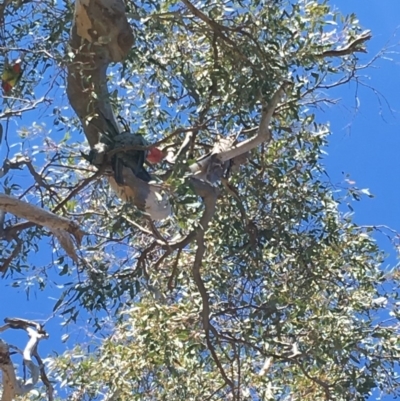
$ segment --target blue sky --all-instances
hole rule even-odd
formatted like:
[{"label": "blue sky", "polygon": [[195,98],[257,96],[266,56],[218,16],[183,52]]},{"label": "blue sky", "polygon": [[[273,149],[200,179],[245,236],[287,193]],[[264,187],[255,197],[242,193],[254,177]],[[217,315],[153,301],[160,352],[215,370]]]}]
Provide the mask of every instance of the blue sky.
[{"label": "blue sky", "polygon": [[[376,197],[372,199],[367,198],[352,205],[355,209],[355,221],[360,224],[386,224],[400,231],[400,166],[398,153],[400,148],[400,55],[391,53],[385,56],[394,60],[377,60],[373,66],[361,73],[367,75],[363,81],[382,95],[375,94],[371,89],[352,84],[342,87],[337,96],[343,99],[339,106],[331,106],[327,112],[318,114],[320,119],[326,118],[330,123],[333,134],[330,138],[330,144],[327,150],[329,154],[325,161],[328,172],[333,182],[341,182],[345,178],[342,173],[349,174],[359,188],[368,188]],[[384,46],[392,45],[390,52],[399,52],[400,18],[400,2],[396,0],[335,0],[331,2],[345,13],[355,12],[363,26],[372,30],[373,38],[368,44],[368,54],[359,56],[365,62],[377,54]],[[359,102],[359,110],[355,112],[357,95]]]},{"label": "blue sky", "polygon": [[[368,61],[386,46],[391,46],[386,57],[393,60],[378,59],[370,68],[360,73],[365,75],[364,82],[373,89],[353,84],[344,86],[335,92],[335,96],[342,99],[339,105],[331,106],[323,112],[318,112],[318,121],[323,122],[330,122],[332,134],[324,163],[332,183],[343,184],[347,173],[359,188],[368,188],[375,197],[371,199],[366,197],[360,202],[352,202],[355,213],[355,220],[358,224],[375,225],[387,225],[400,232],[400,163],[399,159],[400,141],[400,55],[393,53],[399,51],[400,0],[333,0],[332,3],[345,14],[355,12],[364,28],[372,30],[373,38],[368,44],[368,54],[359,56],[364,63]],[[47,319],[50,315],[55,299],[49,299],[49,292],[32,294],[28,303],[24,291],[5,286],[4,281],[0,293],[0,324],[5,316],[16,316],[31,319]],[[39,346],[43,357],[54,349],[61,353],[64,347],[61,341],[60,318],[53,318],[47,326],[52,338]],[[387,262],[393,265],[397,263],[392,246],[382,235],[377,238],[382,249],[386,250],[390,255]],[[25,335],[14,331],[2,337],[6,340],[21,346]],[[78,340],[83,338],[83,331],[73,332],[73,339]]]}]

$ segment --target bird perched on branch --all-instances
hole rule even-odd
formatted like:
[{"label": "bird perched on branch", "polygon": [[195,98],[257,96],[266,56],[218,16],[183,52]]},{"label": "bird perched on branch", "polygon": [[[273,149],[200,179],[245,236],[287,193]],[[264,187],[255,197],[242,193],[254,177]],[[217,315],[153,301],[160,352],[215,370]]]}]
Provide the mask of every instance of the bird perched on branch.
[{"label": "bird perched on branch", "polygon": [[112,164],[116,182],[121,185],[124,184],[122,171],[124,166],[131,168],[136,177],[146,182],[150,182],[152,178],[144,166],[145,160],[151,164],[156,164],[162,161],[164,154],[160,149],[153,147],[147,150],[137,149],[131,149],[135,147],[149,147],[149,144],[143,136],[139,134],[132,134],[129,132],[125,132],[118,135],[113,138],[114,145],[114,149],[122,149],[112,157]]},{"label": "bird perched on branch", "polygon": [[[111,187],[122,201],[133,204],[148,215],[153,220],[161,220],[167,218],[172,212],[168,194],[162,185],[152,182],[152,177],[145,168],[144,164],[155,164],[164,159],[164,152],[154,146],[150,145],[142,135],[131,133],[127,124],[123,124],[126,130],[120,134],[117,122],[109,120],[101,111],[95,110],[103,120],[98,128],[99,137],[97,142],[91,149],[88,155],[81,152],[83,158],[93,165],[105,172]],[[113,170],[112,174],[107,174],[110,166]]]},{"label": "bird perched on branch", "polygon": [[2,87],[5,94],[9,94],[16,85],[20,79],[23,73],[22,66],[22,60],[18,60],[10,64],[5,63],[2,75],[1,77],[2,81]]},{"label": "bird perched on branch", "polygon": [[[114,123],[103,115],[108,127],[108,129],[104,136],[109,148],[117,151],[113,156],[111,160],[111,164],[113,168],[115,180],[119,185],[124,185],[123,172],[124,166],[130,168],[136,177],[146,182],[152,181],[152,178],[144,166],[145,161],[151,164],[156,164],[162,161],[164,157],[163,152],[156,147],[152,147],[142,135],[138,134],[133,134],[129,131],[129,127],[125,124],[125,132],[119,133]],[[141,148],[148,148],[146,149],[139,149]]]},{"label": "bird perched on branch", "polygon": [[98,143],[91,149],[88,155],[81,152],[83,158],[99,168],[107,161],[112,165],[115,180],[118,185],[124,185],[123,171],[124,167],[130,168],[136,177],[145,182],[149,182],[153,179],[144,166],[145,162],[150,165],[159,163],[163,160],[165,156],[163,152],[156,147],[150,145],[142,135],[138,134],[134,134],[129,131],[129,127],[125,124],[126,131],[120,133],[115,123],[105,117],[103,113],[98,112],[103,118],[107,125],[107,129],[100,132]]}]

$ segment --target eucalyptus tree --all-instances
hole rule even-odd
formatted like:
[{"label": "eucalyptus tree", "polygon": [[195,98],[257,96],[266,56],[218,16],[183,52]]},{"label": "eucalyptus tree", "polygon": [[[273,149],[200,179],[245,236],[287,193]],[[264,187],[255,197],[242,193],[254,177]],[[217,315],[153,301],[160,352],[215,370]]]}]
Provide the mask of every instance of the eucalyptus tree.
[{"label": "eucalyptus tree", "polygon": [[[132,2],[87,0],[75,2],[4,2],[1,6],[3,71],[10,71],[18,58],[24,70],[18,83],[6,74],[2,79],[8,84],[1,115],[4,161],[2,171],[0,272],[16,284],[46,288],[54,279],[65,286],[53,310],[72,325],[80,314],[88,317],[89,347],[75,346],[56,358],[47,359],[47,376],[60,381],[70,400],[366,400],[374,390],[399,395],[399,381],[396,372],[399,356],[397,294],[393,273],[381,269],[384,256],[372,238],[372,227],[360,227],[338,209],[348,195],[359,199],[363,192],[354,187],[340,198],[325,175],[321,160],[330,132],[328,125],[316,118],[317,110],[332,102],[329,90],[359,79],[360,53],[364,53],[371,33],[361,28],[355,15],[343,16],[326,2],[277,0],[253,1],[143,1]],[[142,180],[128,159],[155,147],[163,152],[163,163],[147,166],[152,179]],[[143,142],[120,142],[122,132],[143,135]],[[32,250],[39,250],[44,261],[32,271]]]}]

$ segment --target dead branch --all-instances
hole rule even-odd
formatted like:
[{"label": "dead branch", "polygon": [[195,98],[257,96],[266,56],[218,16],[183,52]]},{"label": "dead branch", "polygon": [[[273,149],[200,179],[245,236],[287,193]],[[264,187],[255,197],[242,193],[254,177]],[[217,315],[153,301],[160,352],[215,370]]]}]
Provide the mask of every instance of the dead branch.
[{"label": "dead branch", "polygon": [[11,160],[7,159],[5,160],[1,169],[0,170],[0,178],[6,174],[7,174],[9,170],[16,169],[20,169],[22,165],[26,165],[29,171],[37,185],[46,189],[53,195],[57,197],[57,194],[51,185],[46,182],[41,173],[38,173],[35,169],[30,158],[25,156],[17,156]]},{"label": "dead branch", "polygon": [[[14,110],[7,109],[5,112],[0,114],[0,119],[5,119],[14,116],[21,116],[24,112],[34,110],[40,104],[44,102],[50,102],[48,98],[43,97],[39,99],[31,102],[30,102],[29,106],[20,109]],[[12,98],[9,96],[4,96],[4,98],[8,99]]]},{"label": "dead branch", "polygon": [[166,159],[169,162],[173,164],[181,157],[181,155],[185,153],[189,148],[189,146],[192,141],[194,135],[194,131],[190,130],[191,131],[186,132],[185,138],[182,143],[176,154],[173,152],[169,153]]},{"label": "dead branch", "polygon": [[[48,334],[44,331],[42,326],[38,323],[16,318],[6,318],[4,326],[0,327],[0,332],[10,329],[22,329],[27,332],[29,339],[22,353],[24,365],[27,367],[31,377],[27,380],[17,378],[10,356],[10,346],[0,339],[0,368],[3,378],[3,391],[1,401],[12,401],[16,396],[25,394],[34,389],[39,379],[40,372],[43,366],[38,366],[32,362],[32,356],[37,354],[37,347],[40,340],[48,338]],[[52,387],[49,381],[46,385]],[[52,401],[52,398],[48,397],[49,401]],[[52,390],[47,393],[52,394]]]},{"label": "dead branch", "polygon": [[52,234],[57,238],[60,244],[67,254],[73,261],[77,263],[78,261],[78,255],[77,257],[75,246],[68,232],[65,231],[60,229],[51,229]]},{"label": "dead branch", "polygon": [[328,50],[316,56],[319,57],[340,57],[352,54],[356,52],[361,52],[366,53],[366,50],[364,46],[362,46],[364,43],[372,38],[371,30],[366,30],[359,35],[351,42],[346,46],[340,49]]}]

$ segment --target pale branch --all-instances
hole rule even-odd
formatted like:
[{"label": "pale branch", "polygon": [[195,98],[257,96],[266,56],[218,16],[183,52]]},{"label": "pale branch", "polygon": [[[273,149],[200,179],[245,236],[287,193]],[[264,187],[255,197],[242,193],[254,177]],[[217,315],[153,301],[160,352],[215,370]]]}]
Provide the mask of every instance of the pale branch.
[{"label": "pale branch", "polygon": [[352,54],[356,52],[361,52],[366,53],[366,49],[362,45],[373,37],[370,30],[366,30],[360,34],[352,41],[346,46],[342,48],[324,51],[324,52],[315,56],[323,58],[326,57],[340,57]]},{"label": "pale branch", "polygon": [[20,169],[21,166],[25,164],[25,160],[17,160],[16,158],[12,160],[10,160],[6,158],[3,163],[2,167],[0,169],[0,178],[1,178],[7,174],[11,169]]},{"label": "pale branch", "polygon": [[0,178],[6,174],[7,174],[9,170],[14,169],[20,169],[21,166],[26,165],[30,173],[37,184],[37,185],[42,187],[46,189],[53,194],[57,196],[57,194],[54,190],[51,185],[46,182],[41,173],[38,173],[35,169],[30,158],[25,156],[17,156],[11,160],[7,159],[5,160],[1,169],[0,170]]},{"label": "pale branch", "polygon": [[103,1],[91,0],[87,1],[77,0],[75,4],[74,20],[71,32],[69,44],[74,55],[72,62],[68,65],[67,92],[69,101],[82,123],[83,129],[91,147],[99,142],[99,132],[107,132],[107,123],[95,110],[100,110],[108,119],[116,124],[114,115],[109,102],[109,94],[106,81],[106,73],[109,63],[119,61],[126,57],[133,43],[133,34],[125,15],[124,3],[120,0],[112,1]]},{"label": "pale branch", "polygon": [[0,332],[10,329],[22,329],[27,332],[29,339],[22,353],[24,364],[30,373],[30,378],[27,380],[23,380],[16,377],[16,373],[10,357],[10,348],[12,347],[0,339],[0,368],[3,378],[3,391],[1,401],[12,401],[17,395],[25,395],[34,388],[38,382],[40,373],[42,367],[36,365],[32,360],[32,356],[37,355],[37,347],[40,340],[48,338],[48,334],[45,332],[40,324],[22,319],[14,318],[10,319],[6,318],[4,326],[0,327]]},{"label": "pale branch", "polygon": [[45,333],[45,332],[42,325],[34,321],[32,321],[20,318],[5,318],[4,321],[6,324],[0,332],[10,328],[13,329],[22,329],[26,330],[29,327],[36,329],[38,332],[42,332]]},{"label": "pale branch", "polygon": [[[0,120],[8,118],[14,116],[21,116],[24,112],[34,110],[40,104],[44,102],[49,102],[50,104],[50,100],[44,97],[40,98],[40,99],[30,102],[29,106],[27,106],[23,108],[15,110],[10,110],[8,109],[4,112],[0,114]],[[4,96],[4,98],[11,99],[9,98],[15,99],[9,96]]]},{"label": "pale branch", "polygon": [[[76,186],[66,197],[52,209],[53,214],[54,213],[63,208],[71,198],[81,191],[85,187],[91,182],[99,177],[102,173],[102,169],[100,169],[91,176],[83,180],[78,184]],[[9,227],[4,230],[4,236],[8,239],[12,238],[19,232],[34,226],[36,223],[29,221],[26,222],[18,223]]]},{"label": "pale branch", "polygon": [[135,227],[143,233],[143,234],[148,235],[152,235],[153,233],[149,230],[148,230],[140,225],[136,222],[130,219],[124,215],[121,217],[126,221],[132,226]]},{"label": "pale branch", "polygon": [[69,233],[64,230],[60,229],[50,229],[51,233],[57,238],[60,244],[67,254],[74,262],[78,263],[78,255],[77,257],[75,246],[73,242]]},{"label": "pale branch", "polygon": [[269,143],[272,139],[272,136],[269,127],[273,115],[284,94],[285,90],[292,83],[288,82],[284,82],[273,95],[269,103],[263,106],[262,111],[261,118],[257,133],[255,136],[237,144],[233,148],[219,154],[218,157],[221,161],[227,161],[248,152],[265,142]]},{"label": "pale branch", "polygon": [[21,54],[34,54],[43,55],[50,59],[55,59],[54,55],[53,55],[48,51],[45,49],[36,50],[20,47],[18,47],[0,46],[0,52],[6,53],[11,52],[17,52]]},{"label": "pale branch", "polygon": [[26,219],[33,223],[47,228],[51,230],[54,229],[62,229],[72,234],[79,244],[84,234],[76,223],[68,219],[45,210],[26,202],[5,194],[0,194],[0,209],[13,214],[18,217]]},{"label": "pale branch", "polygon": [[185,138],[182,143],[176,154],[172,153],[167,155],[167,161],[173,164],[178,160],[181,155],[187,151],[194,135],[194,131],[192,130],[188,130],[190,131],[186,132]]},{"label": "pale branch", "polygon": [[263,105],[260,123],[256,134],[252,137],[244,141],[231,146],[229,146],[225,143],[227,139],[223,138],[215,144],[211,153],[202,159],[191,165],[190,169],[193,174],[197,174],[204,173],[208,167],[213,157],[222,162],[228,161],[247,153],[261,144],[270,142],[272,138],[269,127],[272,117],[277,107],[283,96],[285,89],[291,84],[288,82],[284,82],[273,95],[270,101],[267,105]]},{"label": "pale branch", "polygon": [[[84,234],[76,223],[68,219],[25,202],[5,194],[0,194],[0,209],[6,212],[11,213],[18,217],[26,219],[29,223],[39,225],[48,228],[59,241],[61,245],[69,256],[77,263],[77,257],[74,244],[69,234],[73,235],[78,246],[80,245],[82,238]],[[17,245],[9,258],[6,259],[4,263],[0,268],[1,272],[5,273],[13,258],[17,256],[20,250],[20,245],[17,238]]]}]

